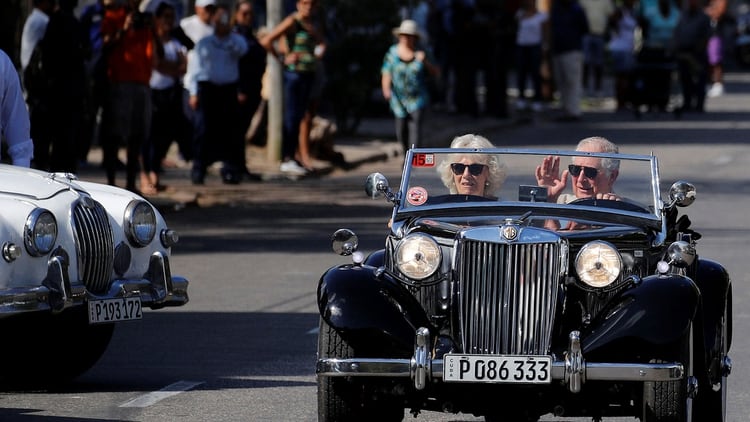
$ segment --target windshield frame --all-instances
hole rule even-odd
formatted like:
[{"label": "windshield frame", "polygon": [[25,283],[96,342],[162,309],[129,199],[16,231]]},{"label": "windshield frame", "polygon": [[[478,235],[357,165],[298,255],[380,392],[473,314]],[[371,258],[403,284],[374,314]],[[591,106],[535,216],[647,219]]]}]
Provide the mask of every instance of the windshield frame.
[{"label": "windshield frame", "polygon": [[[657,157],[653,155],[598,153],[569,150],[543,149],[470,148],[415,148],[407,151],[398,192],[396,196],[397,201],[393,211],[393,222],[414,216],[433,215],[458,215],[470,213],[484,214],[499,213],[512,215],[516,214],[520,215],[527,211],[544,215],[564,217],[574,212],[586,218],[617,224],[623,224],[658,229],[662,228],[663,209],[664,205],[661,199],[658,163]],[[440,155],[469,153],[500,154],[506,156],[518,155],[529,156],[539,156],[540,160],[546,156],[572,157],[581,156],[646,162],[651,174],[651,203],[645,204],[653,209],[652,213],[644,213],[597,206],[573,205],[544,202],[525,202],[514,200],[506,200],[486,202],[462,202],[435,204],[426,204],[416,207],[407,205],[404,197],[409,187],[414,157],[420,154],[431,154]]]}]

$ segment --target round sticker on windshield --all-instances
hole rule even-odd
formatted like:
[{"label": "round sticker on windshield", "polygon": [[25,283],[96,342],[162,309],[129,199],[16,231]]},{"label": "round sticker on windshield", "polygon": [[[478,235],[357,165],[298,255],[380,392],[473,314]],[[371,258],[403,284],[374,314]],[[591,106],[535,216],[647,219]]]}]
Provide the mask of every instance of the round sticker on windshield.
[{"label": "round sticker on windshield", "polygon": [[426,189],[417,186],[409,189],[406,196],[407,202],[412,205],[416,206],[424,204],[427,200],[428,196]]}]

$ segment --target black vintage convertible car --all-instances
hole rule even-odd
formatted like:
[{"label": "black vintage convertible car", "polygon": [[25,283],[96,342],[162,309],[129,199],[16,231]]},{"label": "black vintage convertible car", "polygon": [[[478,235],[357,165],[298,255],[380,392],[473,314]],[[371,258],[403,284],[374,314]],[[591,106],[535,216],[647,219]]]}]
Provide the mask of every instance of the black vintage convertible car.
[{"label": "black vintage convertible car", "polygon": [[[408,152],[399,189],[392,189],[383,174],[370,174],[365,187],[371,197],[383,196],[394,205],[383,249],[366,255],[359,251],[356,233],[341,228],[331,237],[335,252],[352,256],[353,263],[334,267],[322,274],[317,292],[320,320],[317,368],[319,421],[363,420],[400,421],[409,412],[435,411],[479,415],[494,421],[535,421],[545,415],[601,419],[612,416],[632,416],[644,421],[725,421],[727,378],[731,370],[732,290],[729,274],[719,263],[699,256],[695,250],[700,237],[681,210],[695,200],[695,186],[678,180],[662,193],[656,156],[558,151],[490,149],[415,149]],[[573,164],[580,159],[595,160],[617,165],[614,199],[578,198],[569,194],[567,200],[548,198],[548,189],[537,185],[535,170],[545,157],[559,156],[562,168],[594,178],[598,171]]]}]

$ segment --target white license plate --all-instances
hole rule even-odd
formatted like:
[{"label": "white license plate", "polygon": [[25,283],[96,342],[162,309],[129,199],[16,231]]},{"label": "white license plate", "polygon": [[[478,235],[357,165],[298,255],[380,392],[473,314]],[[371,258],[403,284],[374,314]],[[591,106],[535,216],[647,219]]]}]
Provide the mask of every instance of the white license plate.
[{"label": "white license plate", "polygon": [[133,297],[121,298],[114,299],[92,300],[88,302],[89,316],[89,323],[92,324],[113,322],[134,320],[142,318],[142,313],[141,298],[137,296]]},{"label": "white license plate", "polygon": [[444,359],[444,367],[443,380],[447,382],[511,383],[524,384],[547,384],[551,382],[551,368],[552,364],[551,357],[547,356],[500,355],[473,355],[445,354]]}]

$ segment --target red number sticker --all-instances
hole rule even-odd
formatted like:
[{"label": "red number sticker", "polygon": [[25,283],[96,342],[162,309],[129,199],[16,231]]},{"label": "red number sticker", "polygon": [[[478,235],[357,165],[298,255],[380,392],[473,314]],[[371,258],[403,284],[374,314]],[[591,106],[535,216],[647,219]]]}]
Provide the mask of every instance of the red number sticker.
[{"label": "red number sticker", "polygon": [[432,167],[435,165],[434,154],[428,154],[420,153],[418,154],[414,154],[412,160],[412,167]]}]

